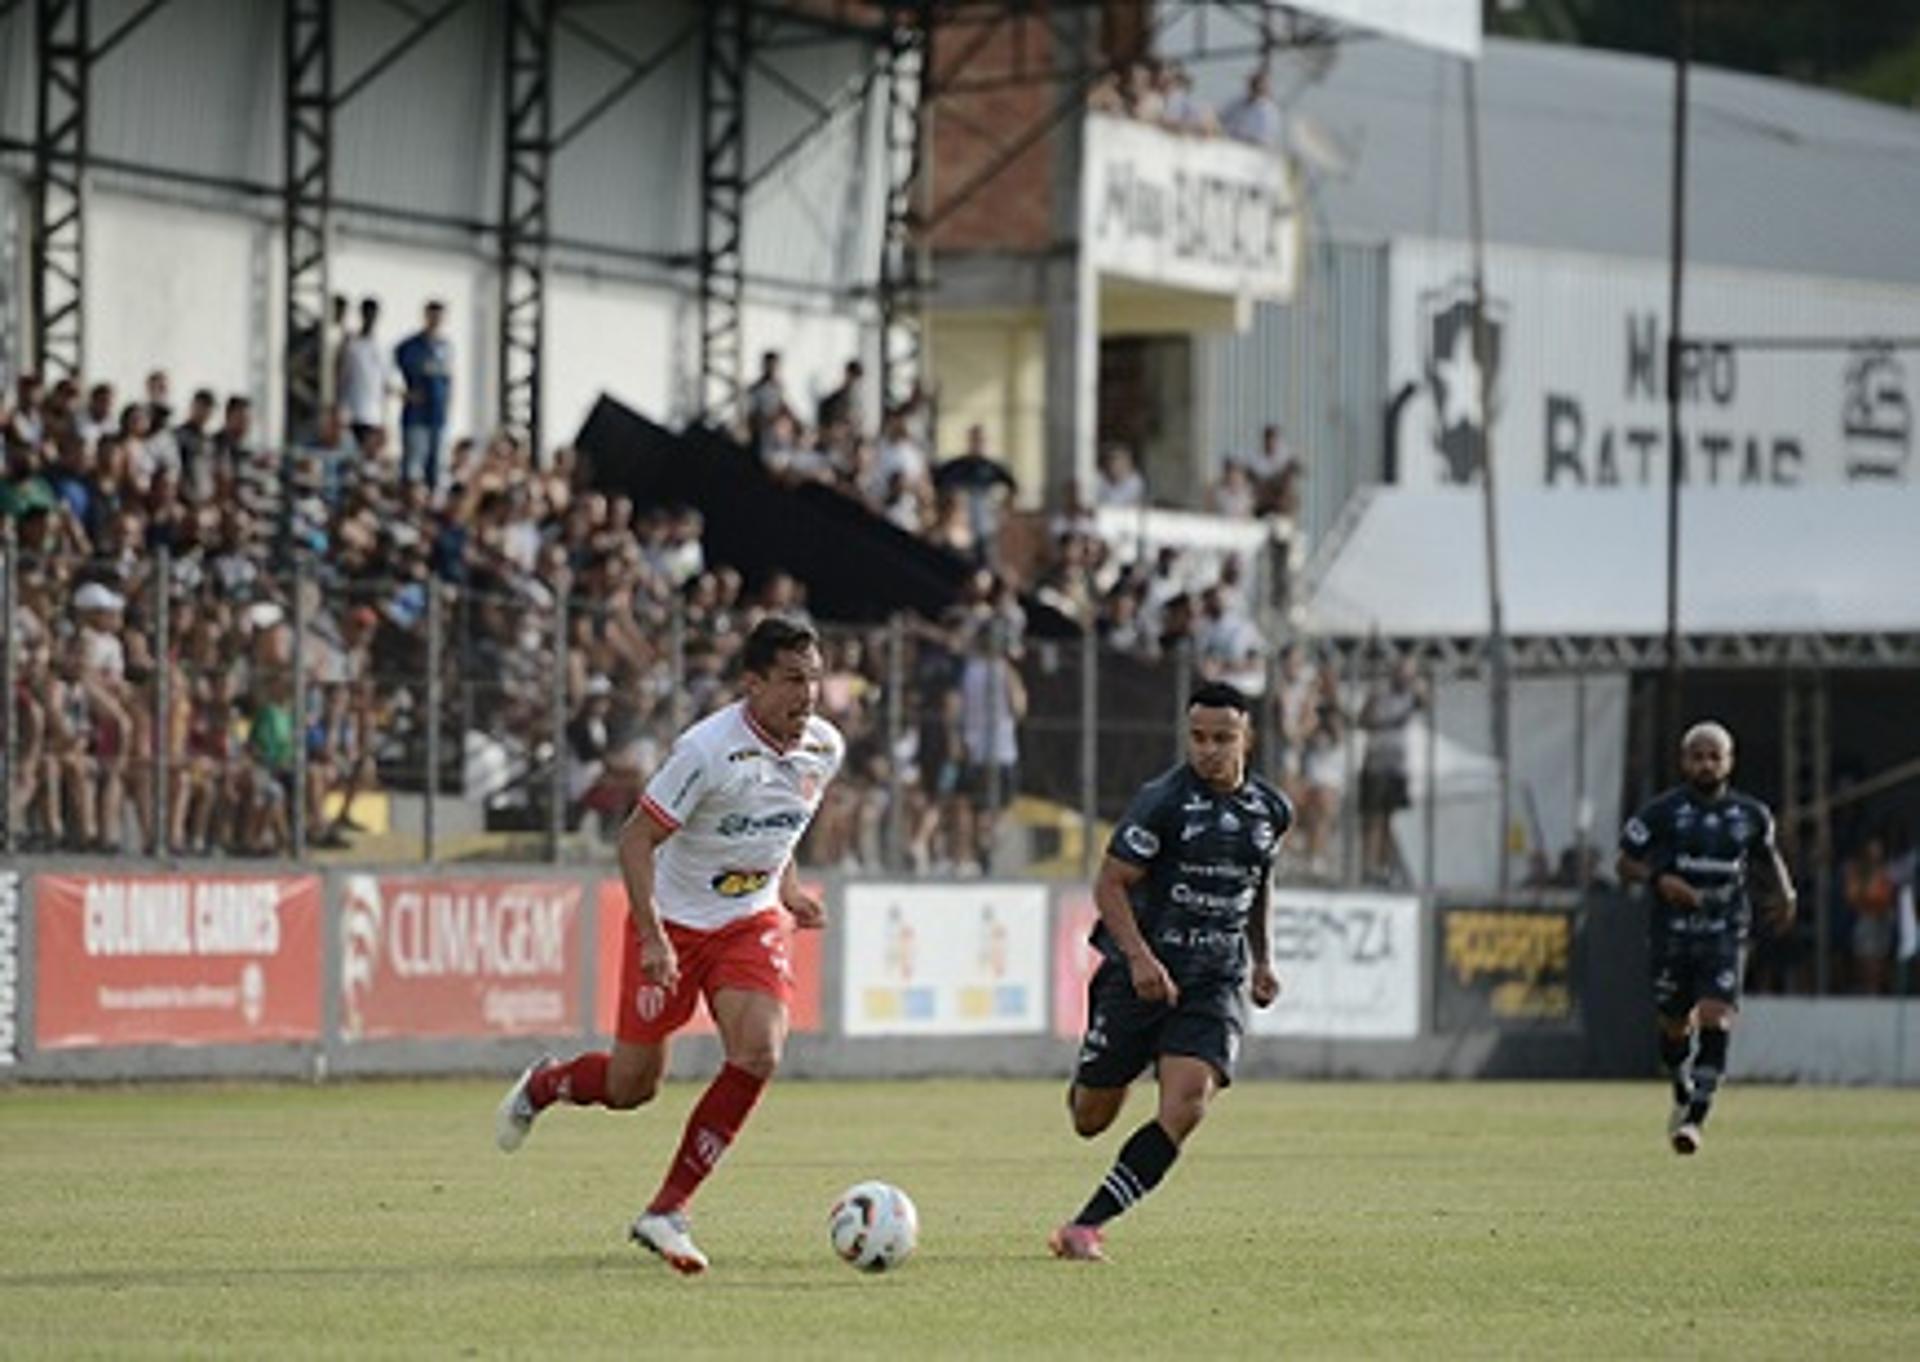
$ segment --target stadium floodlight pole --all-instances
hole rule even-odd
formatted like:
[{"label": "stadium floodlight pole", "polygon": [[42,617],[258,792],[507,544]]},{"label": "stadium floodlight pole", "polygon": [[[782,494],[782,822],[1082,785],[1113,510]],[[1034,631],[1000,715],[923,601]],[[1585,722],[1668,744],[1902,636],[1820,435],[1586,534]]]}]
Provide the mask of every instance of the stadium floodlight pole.
[{"label": "stadium floodlight pole", "polygon": [[1693,31],[1693,0],[1681,0],[1677,6],[1672,160],[1669,317],[1666,353],[1666,389],[1668,459],[1667,476],[1665,666],[1661,711],[1663,730],[1655,751],[1664,756],[1683,728],[1683,670],[1679,629],[1680,493],[1683,477],[1683,453],[1680,419],[1681,378],[1685,354],[1682,311],[1685,255],[1685,198],[1688,127],[1688,79]]},{"label": "stadium floodlight pole", "polygon": [[1486,324],[1484,204],[1481,169],[1481,128],[1478,114],[1477,63],[1468,59],[1463,65],[1473,289],[1473,349],[1478,388],[1481,470],[1489,617],[1492,741],[1498,766],[1498,834],[1496,857],[1499,891],[1504,898],[1510,887],[1509,829],[1511,824],[1511,750],[1510,687],[1498,545],[1497,507],[1491,395],[1492,354]]}]

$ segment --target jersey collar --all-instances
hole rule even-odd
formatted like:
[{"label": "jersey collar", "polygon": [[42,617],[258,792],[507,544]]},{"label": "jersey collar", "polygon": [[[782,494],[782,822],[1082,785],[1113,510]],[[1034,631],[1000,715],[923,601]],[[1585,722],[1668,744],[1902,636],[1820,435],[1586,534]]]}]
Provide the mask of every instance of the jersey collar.
[{"label": "jersey collar", "polygon": [[747,702],[743,698],[739,703],[741,716],[744,724],[751,734],[764,745],[777,755],[786,756],[801,745],[797,739],[793,744],[783,745],[755,719]]}]

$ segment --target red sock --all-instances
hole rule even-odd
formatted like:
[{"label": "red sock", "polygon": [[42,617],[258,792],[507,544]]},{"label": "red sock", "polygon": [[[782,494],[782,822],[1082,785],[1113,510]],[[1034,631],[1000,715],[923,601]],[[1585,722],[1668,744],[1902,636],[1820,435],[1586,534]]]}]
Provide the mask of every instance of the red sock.
[{"label": "red sock", "polygon": [[648,1208],[649,1213],[667,1214],[682,1210],[737,1135],[768,1081],[730,1063],[725,1064],[690,1114],[678,1151],[660,1188]]},{"label": "red sock", "polygon": [[540,1110],[559,1100],[565,1100],[577,1105],[605,1105],[607,1093],[607,1073],[611,1056],[605,1052],[587,1052],[570,1061],[547,1064],[534,1073],[528,1083],[528,1095],[535,1109]]}]

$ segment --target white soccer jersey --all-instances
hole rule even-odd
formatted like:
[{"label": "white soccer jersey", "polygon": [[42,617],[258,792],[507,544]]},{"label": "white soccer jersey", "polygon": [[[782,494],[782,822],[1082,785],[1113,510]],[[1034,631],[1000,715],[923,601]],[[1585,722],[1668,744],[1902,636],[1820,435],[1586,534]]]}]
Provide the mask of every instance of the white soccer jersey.
[{"label": "white soccer jersey", "polygon": [[675,834],[655,852],[655,898],[662,920],[709,931],[777,904],[780,874],[808,826],[844,756],[844,738],[829,721],[810,716],[800,742],[783,752],[749,715],[744,701],[730,705],[685,730],[649,783],[640,803],[645,814]]}]

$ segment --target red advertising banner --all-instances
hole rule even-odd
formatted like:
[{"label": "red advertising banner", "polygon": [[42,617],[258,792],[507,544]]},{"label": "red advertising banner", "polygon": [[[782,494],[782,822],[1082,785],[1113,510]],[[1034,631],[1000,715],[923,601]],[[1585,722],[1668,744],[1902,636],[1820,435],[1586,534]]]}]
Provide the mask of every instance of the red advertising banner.
[{"label": "red advertising banner", "polygon": [[41,1049],[152,1045],[205,1045],[318,1040],[322,1030],[322,887],[318,876],[124,875],[35,875],[36,970],[35,1045]]},{"label": "red advertising banner", "polygon": [[344,1040],[560,1035],[578,1031],[582,960],[579,933],[582,885],[570,880],[379,876],[362,874],[345,877],[342,910],[341,1026]]},{"label": "red advertising banner", "polygon": [[1087,1007],[1087,985],[1100,962],[1100,955],[1087,939],[1098,919],[1098,911],[1089,890],[1076,890],[1063,894],[1057,901],[1054,919],[1053,965],[1054,1029],[1058,1036],[1077,1039],[1085,1030]]},{"label": "red advertising banner", "polygon": [[[624,953],[624,925],[628,915],[628,900],[623,882],[609,879],[600,883],[598,895],[598,983],[595,1016],[595,1030],[612,1035],[616,1022],[620,977]],[[794,931],[791,956],[796,982],[789,1018],[791,1032],[817,1032],[821,1029],[822,931]],[[703,999],[681,1035],[714,1034],[715,1028]],[[823,885],[802,880],[802,887],[810,893],[824,895]]]}]

